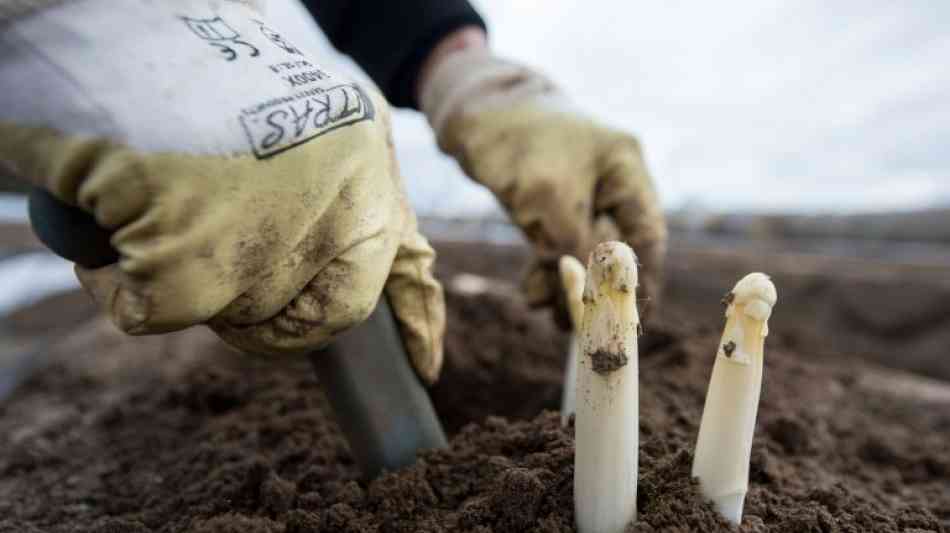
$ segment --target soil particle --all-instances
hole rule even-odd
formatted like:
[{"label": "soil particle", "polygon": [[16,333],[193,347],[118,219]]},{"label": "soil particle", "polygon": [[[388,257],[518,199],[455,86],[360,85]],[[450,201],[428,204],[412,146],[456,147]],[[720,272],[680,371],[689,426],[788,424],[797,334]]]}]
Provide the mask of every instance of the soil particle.
[{"label": "soil particle", "polygon": [[589,355],[592,362],[592,369],[599,374],[606,375],[611,373],[625,366],[628,362],[628,358],[626,354],[622,352],[615,352],[604,350],[599,350]]},{"label": "soil particle", "polygon": [[286,518],[286,529],[285,533],[321,533],[322,529],[322,517],[317,513],[301,510],[294,510],[289,513]]},{"label": "soil particle", "polygon": [[305,493],[299,493],[297,497],[297,508],[303,510],[319,511],[326,508],[325,502],[322,496],[317,492],[309,492]]},{"label": "soil particle", "polygon": [[[445,371],[431,396],[450,433],[450,448],[423,453],[414,465],[363,483],[308,361],[266,361],[238,356],[195,331],[159,338],[102,337],[101,342],[59,346],[49,367],[0,409],[0,532],[55,533],[114,531],[141,533],[244,533],[573,532],[573,425],[563,426],[554,408],[558,405],[567,338],[542,314],[530,312],[517,297],[496,294],[464,295],[449,291]],[[868,368],[850,359],[805,360],[781,334],[770,337],[743,524],[738,528],[728,526],[702,498],[690,473],[693,448],[719,336],[718,315],[705,324],[677,313],[678,302],[670,299],[648,327],[641,347],[639,521],[627,527],[630,532],[744,531],[751,532],[947,532],[950,525],[950,460],[945,449],[950,436],[950,410],[945,405],[860,387]]]},{"label": "soil particle", "polygon": [[266,518],[246,516],[238,513],[228,513],[203,521],[199,522],[197,526],[191,529],[194,533],[282,533],[284,529],[283,525],[275,521]]},{"label": "soil particle", "polygon": [[662,531],[705,531],[728,530],[728,523],[723,519],[709,505],[697,504],[703,501],[698,484],[691,474],[692,455],[687,450],[680,450],[674,454],[658,460],[649,456],[641,458],[641,475],[638,485],[638,522],[627,527],[626,533]]},{"label": "soil particle", "polygon": [[723,345],[723,351],[727,358],[732,356],[732,354],[735,350],[737,346],[734,341],[730,341]]},{"label": "soil particle", "polygon": [[273,515],[278,516],[288,511],[292,508],[296,494],[296,488],[293,483],[282,479],[274,472],[270,472],[261,487],[261,502],[264,508]]},{"label": "soil particle", "polygon": [[730,291],[722,298],[721,303],[724,307],[727,307],[733,303],[735,299],[735,294],[731,291]]},{"label": "soil particle", "polygon": [[95,523],[94,530],[101,533],[147,533],[151,530],[139,521],[120,518],[103,518]]},{"label": "soil particle", "polygon": [[811,430],[800,420],[789,416],[782,416],[768,423],[765,429],[776,443],[780,445],[784,452],[790,455],[802,454],[811,448],[811,440],[809,434]]},{"label": "soil particle", "polygon": [[345,533],[361,533],[369,530],[363,527],[367,519],[351,506],[345,503],[335,503],[327,511],[323,526],[324,531],[329,531]]},{"label": "soil particle", "polygon": [[416,469],[404,476],[397,473],[387,473],[372,481],[368,490],[369,506],[373,508],[383,521],[393,524],[404,522],[426,514],[439,500],[426,479],[427,469]]},{"label": "soil particle", "polygon": [[501,473],[496,479],[492,488],[491,507],[496,515],[494,531],[525,531],[536,521],[538,509],[547,487],[540,478],[554,476],[549,470],[531,470],[523,468],[510,468]]},{"label": "soil particle", "polygon": [[336,501],[350,505],[359,506],[363,501],[365,497],[365,492],[361,486],[355,481],[350,480],[344,483],[340,483],[336,484],[332,483],[327,487],[327,491],[330,498]]}]

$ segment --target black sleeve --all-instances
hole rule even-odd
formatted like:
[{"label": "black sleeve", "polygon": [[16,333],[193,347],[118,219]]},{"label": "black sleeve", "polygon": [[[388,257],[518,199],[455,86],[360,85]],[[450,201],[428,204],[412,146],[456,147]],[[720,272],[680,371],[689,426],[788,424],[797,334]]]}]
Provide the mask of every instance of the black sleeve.
[{"label": "black sleeve", "polygon": [[415,96],[415,86],[421,67],[429,52],[443,37],[464,26],[475,25],[485,28],[485,23],[467,0],[302,0],[304,4],[337,49],[353,58],[379,86],[393,106],[418,108]]}]

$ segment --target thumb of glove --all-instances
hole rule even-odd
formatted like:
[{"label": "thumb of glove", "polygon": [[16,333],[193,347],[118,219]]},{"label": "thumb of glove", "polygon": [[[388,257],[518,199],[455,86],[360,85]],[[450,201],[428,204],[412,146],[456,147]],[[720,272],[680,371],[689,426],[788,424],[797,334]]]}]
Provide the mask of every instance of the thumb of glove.
[{"label": "thumb of glove", "polygon": [[443,362],[443,341],[445,326],[445,305],[442,287],[432,274],[435,253],[425,238],[417,232],[414,217],[401,243],[387,281],[385,290],[402,334],[403,340],[415,369],[422,380],[428,384],[434,383],[439,376]]},{"label": "thumb of glove", "polygon": [[117,264],[113,264],[89,270],[78,265],[74,266],[74,271],[83,288],[90,294],[100,309],[105,310],[109,317],[116,326],[127,333],[132,334],[142,333],[138,329],[147,319],[147,304],[141,296],[121,286],[118,281],[122,274]]}]

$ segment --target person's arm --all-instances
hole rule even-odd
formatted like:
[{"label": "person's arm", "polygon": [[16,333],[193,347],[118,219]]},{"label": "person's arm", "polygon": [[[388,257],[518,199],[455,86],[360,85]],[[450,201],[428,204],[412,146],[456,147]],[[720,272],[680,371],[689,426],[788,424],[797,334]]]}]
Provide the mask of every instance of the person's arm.
[{"label": "person's arm", "polygon": [[467,0],[302,0],[304,4],[336,48],[354,59],[378,85],[392,105],[400,107],[418,108],[416,89],[422,67],[433,50],[450,35],[469,26],[484,35],[485,22]]},{"label": "person's arm", "polygon": [[643,292],[647,299],[657,299],[666,247],[666,229],[660,205],[636,139],[581,115],[552,81],[532,69],[493,55],[488,45],[484,22],[465,0],[303,0],[336,47],[356,60],[371,76],[395,105],[420,109],[427,117],[443,151],[455,157],[468,175],[494,192],[533,244],[537,260],[525,282],[528,301],[537,307],[562,301],[556,267],[560,256],[568,254],[584,260],[597,242],[621,238],[633,247],[643,265]]},{"label": "person's arm", "polygon": [[[662,211],[636,139],[628,133],[612,129],[582,114],[552,80],[532,69],[497,56],[490,50],[485,33],[479,27],[463,27],[448,35],[434,47],[423,64],[416,89],[419,106],[432,126],[442,150],[455,157],[468,175],[494,192],[533,245],[536,261],[523,286],[529,303],[538,306],[555,304],[564,311],[557,267],[561,255],[573,255],[583,260],[598,242],[621,239],[633,247],[642,265],[642,293],[647,300],[655,300],[659,294],[666,244],[666,229]],[[567,325],[566,313],[558,313],[562,325]]]},{"label": "person's arm", "polygon": [[415,93],[416,102],[420,99],[424,89],[427,85],[435,68],[444,60],[456,52],[477,49],[487,50],[489,45],[486,31],[482,27],[469,25],[458,29],[448,34],[429,52],[421,66],[416,80]]}]

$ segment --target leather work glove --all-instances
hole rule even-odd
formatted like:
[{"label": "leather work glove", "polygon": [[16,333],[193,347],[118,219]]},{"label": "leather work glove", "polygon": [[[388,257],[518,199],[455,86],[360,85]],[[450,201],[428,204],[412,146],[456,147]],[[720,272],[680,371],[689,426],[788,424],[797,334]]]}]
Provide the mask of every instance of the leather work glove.
[{"label": "leather work glove", "polygon": [[625,240],[634,250],[642,265],[641,276],[642,298],[648,301],[658,296],[667,236],[665,221],[637,140],[631,135],[604,127],[572,110],[566,99],[548,79],[526,68],[494,57],[487,49],[471,49],[454,52],[434,67],[420,94],[420,104],[438,138],[442,150],[455,157],[467,174],[493,191],[532,244],[536,259],[523,284],[528,302],[536,307],[555,304],[564,309],[557,268],[559,256],[570,253],[584,262],[598,241]]},{"label": "leather work glove", "polygon": [[444,306],[441,287],[430,272],[435,253],[419,232],[405,195],[390,139],[388,106],[378,93],[324,70],[270,26],[247,3],[231,1],[76,0],[15,3],[28,8],[0,12],[0,154],[0,161],[59,199],[93,215],[99,225],[113,231],[112,244],[121,256],[117,264],[93,270],[75,268],[80,281],[119,327],[130,334],[162,333],[206,323],[231,345],[258,354],[291,354],[315,350],[369,315],[385,289],[415,368],[424,381],[434,382],[441,367]]}]

